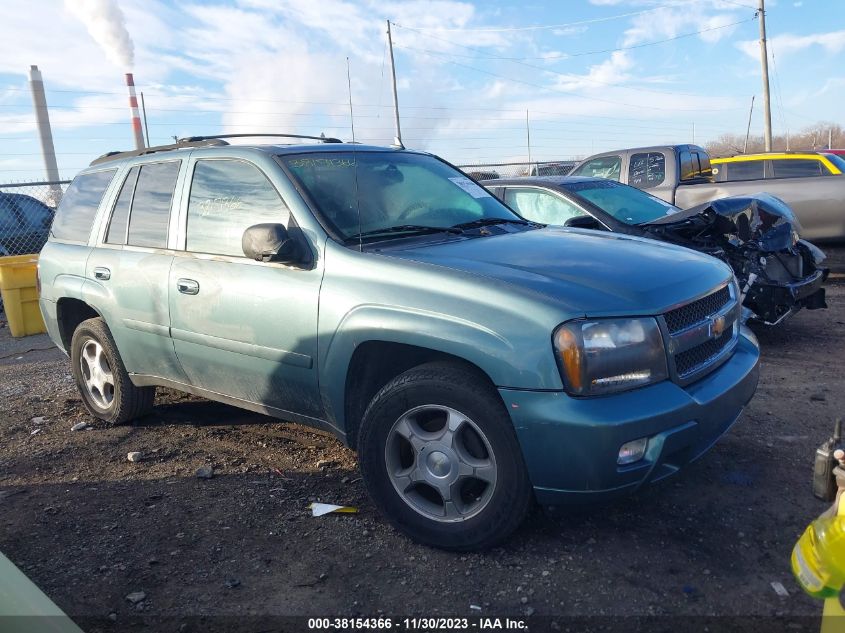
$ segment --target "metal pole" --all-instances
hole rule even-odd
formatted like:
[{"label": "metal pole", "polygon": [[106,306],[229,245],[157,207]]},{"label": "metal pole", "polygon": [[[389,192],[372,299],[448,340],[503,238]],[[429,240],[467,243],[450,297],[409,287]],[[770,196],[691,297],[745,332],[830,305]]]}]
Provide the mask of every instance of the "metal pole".
[{"label": "metal pole", "polygon": [[750,132],[751,123],[754,104],[755,97],[753,94],[752,98],[749,113],[748,123],[744,146],[743,149],[743,154],[747,153],[748,143]]},{"label": "metal pole", "polygon": [[766,36],[765,15],[764,0],[759,0],[758,16],[760,23],[760,43],[763,89],[764,111],[764,137],[765,151],[772,151],[772,138],[771,115],[769,83]]},{"label": "metal pole", "polygon": [[144,128],[146,139],[146,143],[149,148],[150,145],[149,134],[148,132],[147,117],[145,109],[144,95],[143,92],[140,92],[141,104],[141,108],[143,120]]},{"label": "metal pole", "polygon": [[529,111],[530,110],[526,109],[526,123],[527,145],[528,154],[529,170],[529,175],[531,172],[531,161],[532,163],[531,154],[530,129],[529,116]]},{"label": "metal pole", "polygon": [[828,149],[832,149],[832,128],[829,128],[828,141]]},{"label": "metal pole", "polygon": [[395,65],[392,40],[391,23],[387,19],[387,32],[389,48],[391,69],[395,125],[395,144],[403,148],[400,124],[396,77]]},{"label": "metal pole", "polygon": [[42,76],[36,64],[30,66],[30,83],[31,93],[42,152],[47,181],[59,181],[59,176],[48,111]]},{"label": "metal pole", "polygon": [[346,59],[347,65],[347,72],[348,94],[349,104],[350,120],[352,140],[353,144],[355,140],[354,119],[352,101],[351,82],[350,65],[349,58],[347,55]]}]

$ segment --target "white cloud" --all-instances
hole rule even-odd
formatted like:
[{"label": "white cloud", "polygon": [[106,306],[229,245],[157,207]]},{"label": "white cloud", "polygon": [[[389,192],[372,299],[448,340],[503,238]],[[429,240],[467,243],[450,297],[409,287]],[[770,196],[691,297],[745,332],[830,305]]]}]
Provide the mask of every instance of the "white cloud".
[{"label": "white cloud", "polygon": [[[792,34],[781,34],[769,39],[772,51],[776,52],[779,59],[814,46],[820,46],[828,53],[834,54],[845,50],[845,30],[824,33],[819,33],[801,36]],[[750,57],[756,58],[760,56],[758,40],[737,42],[736,47]]]}]

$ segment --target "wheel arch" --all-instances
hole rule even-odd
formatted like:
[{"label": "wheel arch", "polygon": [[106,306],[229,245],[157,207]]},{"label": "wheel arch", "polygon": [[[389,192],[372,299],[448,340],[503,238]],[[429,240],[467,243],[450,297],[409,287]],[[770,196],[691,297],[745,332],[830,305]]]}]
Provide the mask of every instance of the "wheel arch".
[{"label": "wheel arch", "polygon": [[103,317],[99,311],[83,300],[70,297],[63,297],[57,300],[56,306],[57,320],[59,333],[64,350],[69,353],[73,334],[76,329],[82,322],[91,318]]}]

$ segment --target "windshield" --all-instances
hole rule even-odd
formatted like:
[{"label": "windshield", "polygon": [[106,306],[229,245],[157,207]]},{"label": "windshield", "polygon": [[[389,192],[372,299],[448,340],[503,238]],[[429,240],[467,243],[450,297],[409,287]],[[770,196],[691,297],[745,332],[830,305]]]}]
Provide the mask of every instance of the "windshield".
[{"label": "windshield", "polygon": [[638,189],[609,180],[592,181],[568,183],[562,183],[563,187],[577,196],[584,199],[610,215],[620,222],[631,225],[646,223],[678,212],[680,209],[664,201]]},{"label": "windshield", "polygon": [[399,152],[345,151],[281,156],[282,160],[308,194],[318,211],[345,240],[365,234],[377,237],[379,232],[393,230],[394,237],[402,232],[423,232],[425,227],[446,228],[462,224],[496,220],[520,222],[520,218],[467,176],[432,156]]}]

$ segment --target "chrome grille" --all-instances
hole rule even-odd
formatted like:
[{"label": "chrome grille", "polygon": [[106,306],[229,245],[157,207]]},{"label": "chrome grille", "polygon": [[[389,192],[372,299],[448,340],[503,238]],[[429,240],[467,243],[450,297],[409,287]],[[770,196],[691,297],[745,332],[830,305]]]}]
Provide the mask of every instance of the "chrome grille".
[{"label": "chrome grille", "polygon": [[730,329],[724,332],[721,337],[709,340],[688,350],[675,355],[676,370],[681,378],[685,378],[693,373],[700,367],[707,364],[710,360],[717,356],[733,339],[734,325]]},{"label": "chrome grille", "polygon": [[698,379],[714,369],[730,356],[738,341],[740,308],[736,286],[732,283],[721,287],[702,298],[670,310],[663,315],[663,321],[667,338],[667,349],[669,354],[675,380],[684,385]]},{"label": "chrome grille", "polygon": [[665,314],[666,324],[671,335],[703,321],[709,316],[716,313],[727,304],[731,299],[729,287],[725,286],[720,289],[702,298],[670,311]]}]

